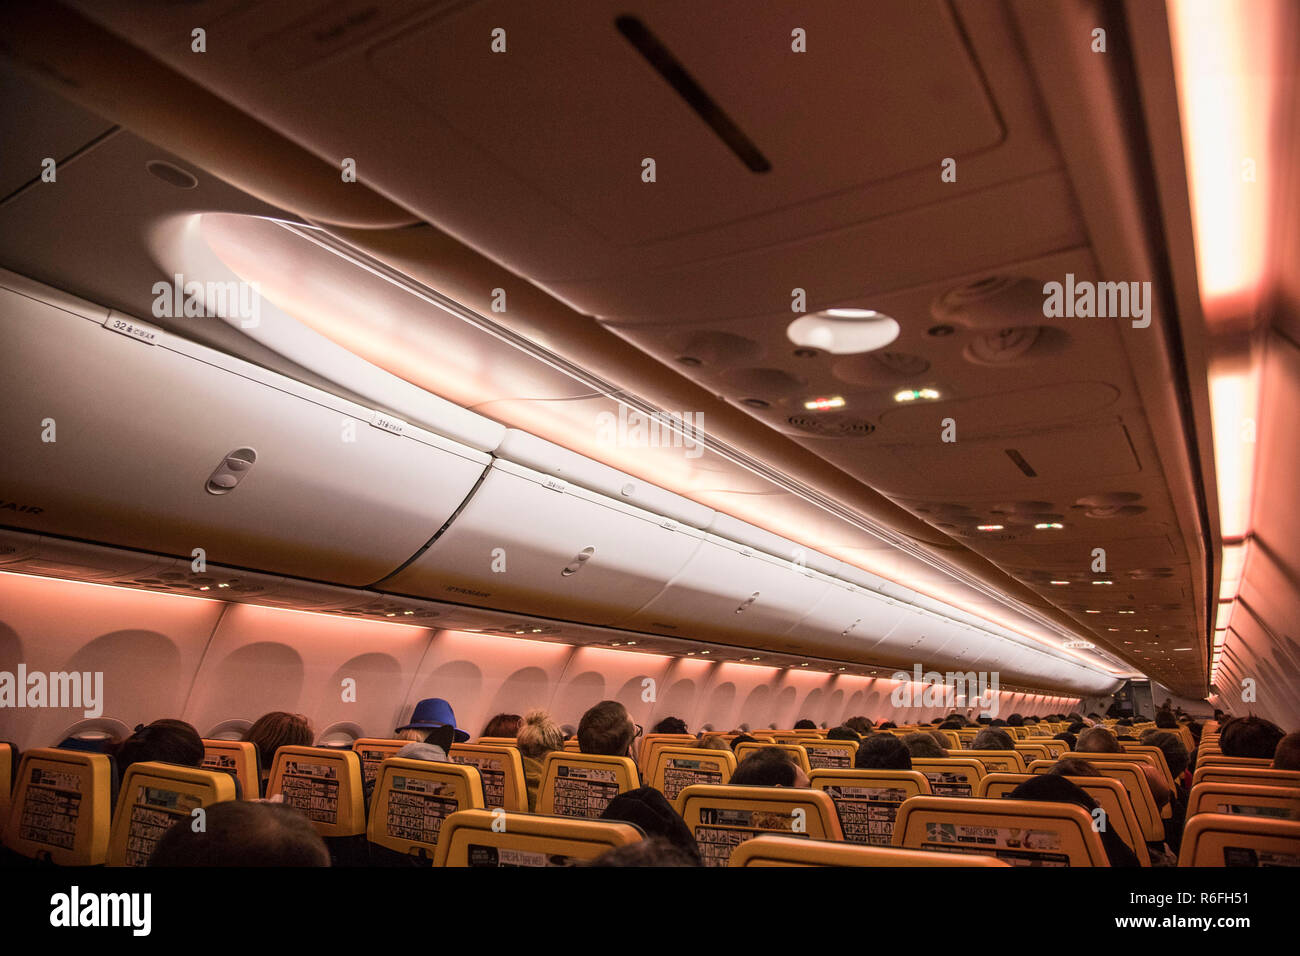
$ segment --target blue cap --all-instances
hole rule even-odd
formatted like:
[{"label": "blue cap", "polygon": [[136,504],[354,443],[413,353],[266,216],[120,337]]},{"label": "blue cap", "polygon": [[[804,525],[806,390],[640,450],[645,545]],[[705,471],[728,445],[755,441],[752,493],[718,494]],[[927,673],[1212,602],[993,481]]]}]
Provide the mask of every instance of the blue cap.
[{"label": "blue cap", "polygon": [[470,735],[456,727],[456,719],[451,706],[444,698],[427,698],[419,701],[415,706],[410,723],[395,729],[398,733],[410,729],[431,729],[449,725],[455,729],[454,739],[458,742],[466,742]]}]

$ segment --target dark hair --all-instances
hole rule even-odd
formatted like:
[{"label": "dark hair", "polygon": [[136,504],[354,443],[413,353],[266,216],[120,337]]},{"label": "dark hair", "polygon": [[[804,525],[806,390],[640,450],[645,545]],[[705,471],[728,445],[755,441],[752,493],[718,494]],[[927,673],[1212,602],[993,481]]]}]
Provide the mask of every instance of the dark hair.
[{"label": "dark hair", "polygon": [[878,730],[884,730],[897,729],[896,723],[892,721],[885,721],[878,725]]},{"label": "dark hair", "polygon": [[876,734],[864,740],[857,751],[854,764],[856,769],[912,770],[911,754],[907,746],[893,734]]},{"label": "dark hair", "polygon": [[989,726],[994,727],[999,727],[1008,726],[1007,721],[1003,720],[999,718],[994,718],[989,721]]},{"label": "dark hair", "polygon": [[918,732],[907,734],[902,738],[902,742],[909,752],[910,756],[924,758],[942,758],[947,756],[945,748],[941,748],[929,733]]},{"label": "dark hair", "polygon": [[1067,732],[1076,735],[1088,729],[1088,725],[1082,721],[1073,721],[1067,728]]},{"label": "dark hair", "polygon": [[1284,738],[1285,734],[1278,726],[1267,720],[1254,716],[1233,718],[1221,727],[1219,743],[1224,756],[1270,759],[1274,757],[1278,743]]},{"label": "dark hair", "polygon": [[695,838],[681,817],[663,795],[652,787],[643,787],[622,793],[613,798],[600,815],[600,819],[629,822],[639,827],[648,837],[665,839],[692,859],[694,865],[701,865],[698,847]]},{"label": "dark hair", "polygon": [[523,722],[522,716],[518,714],[501,713],[494,716],[485,727],[481,736],[486,737],[498,737],[503,738],[516,737]]},{"label": "dark hair", "polygon": [[1066,741],[1069,751],[1074,751],[1077,741],[1076,735],[1067,731],[1055,735],[1053,739]]},{"label": "dark hair", "polygon": [[851,728],[845,725],[841,725],[830,729],[827,733],[827,740],[842,740],[861,741],[861,735]]},{"label": "dark hair", "polygon": [[1179,736],[1169,732],[1157,729],[1145,732],[1141,738],[1144,745],[1159,747],[1162,752],[1171,774],[1176,781],[1183,773],[1187,769],[1189,757],[1187,750]]},{"label": "dark hair", "polygon": [[581,753],[626,756],[634,738],[635,728],[624,705],[616,701],[605,700],[590,708],[581,718],[577,733]]},{"label": "dark hair", "polygon": [[179,819],[159,840],[149,861],[151,867],[289,867],[294,866],[321,867],[330,866],[330,856],[325,844],[305,815],[289,806],[258,801],[227,801],[206,807],[204,831],[194,832],[189,816]]},{"label": "dark hair", "polygon": [[1158,710],[1154,719],[1157,728],[1170,729],[1178,727],[1178,720],[1172,711],[1166,710]]},{"label": "dark hair", "polygon": [[651,732],[658,734],[684,734],[688,733],[687,724],[679,718],[670,716],[662,719],[654,726]]},{"label": "dark hair", "polygon": [[798,721],[794,724],[794,729],[816,729],[816,724],[811,720],[805,718]]},{"label": "dark hair", "polygon": [[733,753],[739,744],[748,742],[753,743],[758,743],[757,739],[748,734],[742,733],[736,735],[730,742],[730,746],[733,751]]},{"label": "dark hair", "polygon": [[988,727],[979,731],[972,742],[970,750],[1014,750],[1014,740],[1006,731],[996,727]]},{"label": "dark hair", "polygon": [[[1039,774],[1020,784],[1005,797],[1009,799],[1071,803],[1081,807],[1090,814],[1097,810],[1098,805],[1094,799],[1076,784],[1066,779],[1064,775],[1048,774]],[[1131,848],[1126,845],[1113,827],[1104,827],[1099,832],[1103,846],[1111,866],[1128,866],[1137,867],[1139,863]]]},{"label": "dark hair", "polygon": [[591,867],[626,867],[630,868],[653,867],[692,867],[701,865],[698,859],[692,857],[668,840],[653,837],[609,850],[585,865]]},{"label": "dark hair", "polygon": [[1016,713],[1009,716],[1006,721],[1007,726],[1016,727],[1022,727],[1024,724],[1024,719],[1021,714]]},{"label": "dark hair", "polygon": [[994,719],[986,715],[982,715],[977,717],[976,721],[977,725],[991,725]]},{"label": "dark hair", "polygon": [[202,740],[194,727],[183,721],[171,719],[159,719],[147,725],[138,725],[130,737],[112,746],[111,752],[115,759],[119,774],[124,776],[128,767],[137,762],[158,761],[199,768],[205,755]]},{"label": "dark hair", "polygon": [[844,722],[844,726],[848,727],[863,735],[870,733],[874,725],[870,719],[862,716],[856,716],[850,718]]},{"label": "dark hair", "polygon": [[965,725],[961,721],[949,718],[940,723],[937,729],[942,730],[959,730],[963,729]]},{"label": "dark hair", "polygon": [[794,787],[796,780],[796,767],[789,753],[779,747],[769,746],[753,751],[740,761],[729,782],[733,786],[773,786]]},{"label": "dark hair", "polygon": [[1087,759],[1075,757],[1062,757],[1048,773],[1065,776],[1102,776],[1101,772],[1092,766]]},{"label": "dark hair", "polygon": [[282,746],[310,746],[313,741],[312,730],[306,717],[285,712],[269,712],[258,719],[243,736],[243,740],[254,744],[258,752],[261,769],[264,774],[270,772],[276,751]]},{"label": "dark hair", "polygon": [[1276,748],[1272,765],[1272,769],[1300,771],[1300,731],[1288,735],[1280,741]]}]

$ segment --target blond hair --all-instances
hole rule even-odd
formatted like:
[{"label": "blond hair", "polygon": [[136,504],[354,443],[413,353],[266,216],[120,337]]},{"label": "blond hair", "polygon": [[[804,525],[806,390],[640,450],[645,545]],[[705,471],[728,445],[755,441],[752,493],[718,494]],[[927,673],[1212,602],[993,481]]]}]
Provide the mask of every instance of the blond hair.
[{"label": "blond hair", "polygon": [[547,752],[563,750],[564,740],[561,730],[546,711],[538,709],[527,712],[517,734],[517,745],[522,755],[534,759],[541,759]]}]

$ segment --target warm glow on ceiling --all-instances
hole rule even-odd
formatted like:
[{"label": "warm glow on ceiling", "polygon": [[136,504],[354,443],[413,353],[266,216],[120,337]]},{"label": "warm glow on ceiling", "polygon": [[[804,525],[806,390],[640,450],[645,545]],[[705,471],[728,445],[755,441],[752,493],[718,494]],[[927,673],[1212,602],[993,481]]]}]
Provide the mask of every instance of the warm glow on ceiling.
[{"label": "warm glow on ceiling", "polygon": [[1250,310],[1265,279],[1270,203],[1278,172],[1273,169],[1269,135],[1276,105],[1280,11],[1274,0],[1169,0],[1168,9],[1203,306],[1208,323],[1234,318]]},{"label": "warm glow on ceiling", "polygon": [[1215,467],[1218,490],[1221,532],[1225,539],[1241,538],[1250,532],[1258,423],[1259,385],[1255,368],[1238,366],[1210,372],[1210,398],[1215,455]]}]

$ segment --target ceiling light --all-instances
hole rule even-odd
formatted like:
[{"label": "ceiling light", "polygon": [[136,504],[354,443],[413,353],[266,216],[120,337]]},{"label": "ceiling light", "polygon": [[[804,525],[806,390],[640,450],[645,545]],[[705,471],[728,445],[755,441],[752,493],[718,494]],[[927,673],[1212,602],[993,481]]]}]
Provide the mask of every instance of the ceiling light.
[{"label": "ceiling light", "polygon": [[930,388],[922,388],[920,389],[906,389],[895,393],[894,398],[895,402],[904,403],[920,400],[927,400],[932,401],[940,398],[940,394],[937,390]]},{"label": "ceiling light", "polygon": [[1137,612],[1134,610],[1120,610],[1116,613],[1122,614],[1126,614],[1131,615]]},{"label": "ceiling light", "polygon": [[804,402],[804,409],[812,411],[818,411],[841,408],[845,406],[845,400],[840,396],[828,397],[811,399]]},{"label": "ceiling light", "polygon": [[628,646],[634,646],[638,643],[635,641],[627,641],[626,644]]},{"label": "ceiling light", "polygon": [[794,345],[822,350],[837,355],[865,353],[880,349],[892,343],[900,333],[899,323],[891,317],[871,310],[859,309],[833,309],[802,316],[792,321],[787,328],[787,337]]},{"label": "ceiling light", "polygon": [[976,530],[983,531],[996,531],[1003,530],[1004,526],[1000,524],[988,524],[984,525],[978,525]]},{"label": "ceiling light", "polygon": [[1094,585],[1109,585],[1113,584],[1113,581],[1109,580],[1093,580],[1091,583]]},{"label": "ceiling light", "polygon": [[1066,580],[1051,580],[1049,583],[1053,585],[1068,585],[1070,582]]},{"label": "ceiling light", "polygon": [[1059,530],[1064,528],[1063,524],[1059,522],[1042,522],[1034,524],[1035,530]]},{"label": "ceiling light", "polygon": [[1228,627],[1232,612],[1233,604],[1229,602],[1221,604],[1218,609],[1216,620],[1216,630],[1222,630]]},{"label": "ceiling light", "polygon": [[709,650],[704,650],[699,653],[702,655],[706,655],[711,653],[711,651]]}]

